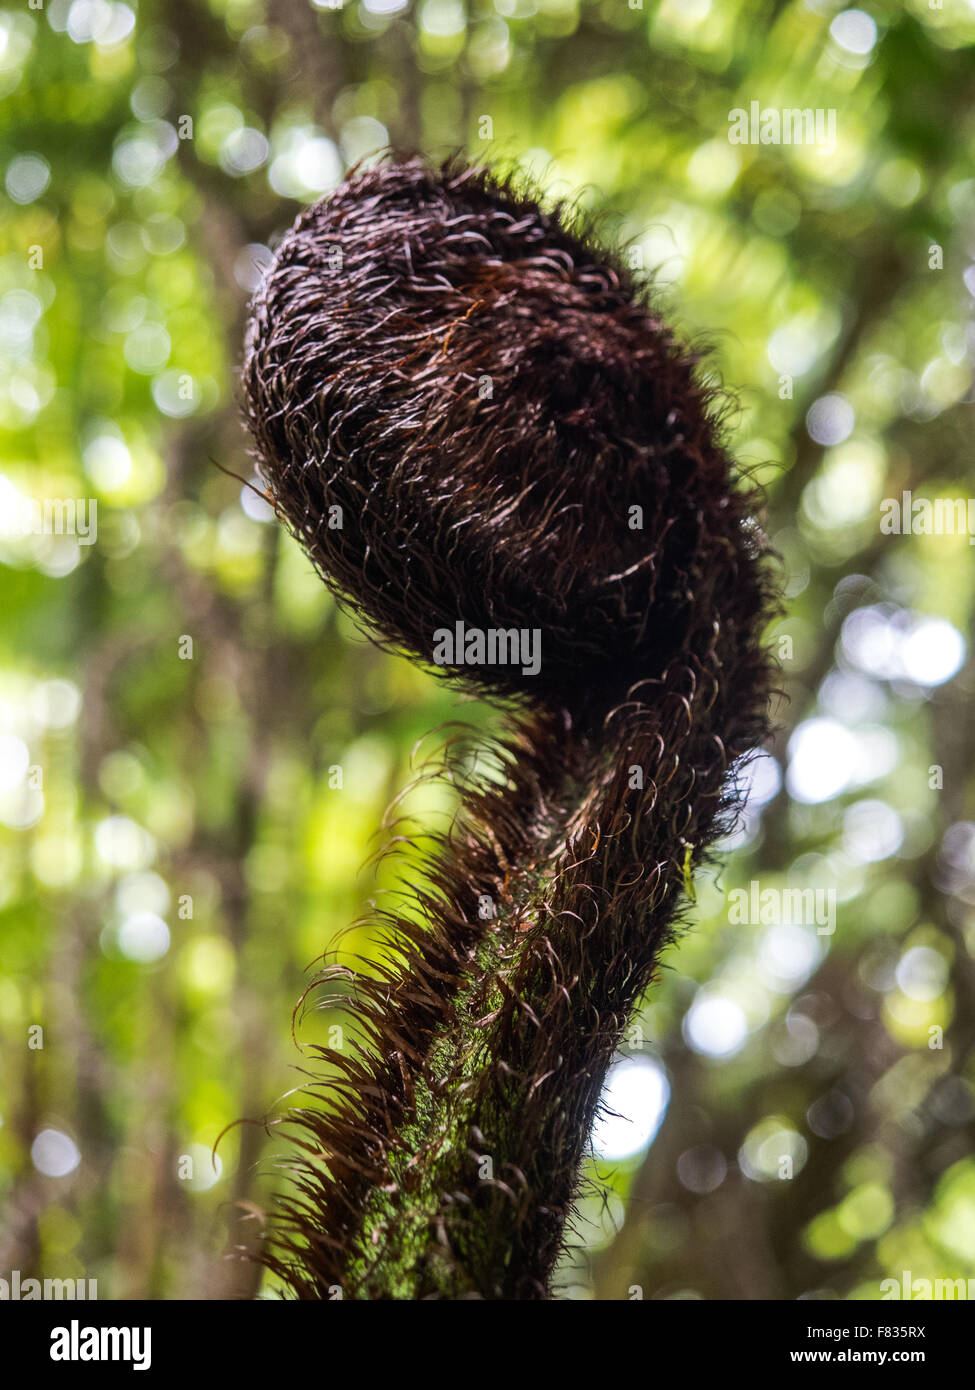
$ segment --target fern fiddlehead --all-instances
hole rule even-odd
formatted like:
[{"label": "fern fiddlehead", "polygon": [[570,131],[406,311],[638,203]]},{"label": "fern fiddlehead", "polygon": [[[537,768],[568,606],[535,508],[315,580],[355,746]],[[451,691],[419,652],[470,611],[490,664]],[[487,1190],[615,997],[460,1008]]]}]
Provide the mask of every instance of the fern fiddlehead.
[{"label": "fern fiddlehead", "polygon": [[530,192],[456,160],[435,168],[419,158],[393,158],[360,172],[301,216],[281,243],[252,308],[244,364],[246,414],[270,496],[320,572],[379,642],[435,663],[462,686],[501,698],[509,716],[494,775],[468,777],[460,814],[431,857],[429,886],[417,892],[425,924],[394,920],[396,959],[357,982],[356,1007],[365,1046],[332,1056],[331,1106],[298,1109],[298,1183],[284,1200],[269,1261],[297,1297],[422,1298],[547,1298],[603,1081],[627,1022],[677,927],[686,877],[738,808],[732,767],[764,737],[770,670],[760,637],[772,601],[752,495],[738,485],[694,358],[642,298],[623,266],[562,210],[544,211]]}]

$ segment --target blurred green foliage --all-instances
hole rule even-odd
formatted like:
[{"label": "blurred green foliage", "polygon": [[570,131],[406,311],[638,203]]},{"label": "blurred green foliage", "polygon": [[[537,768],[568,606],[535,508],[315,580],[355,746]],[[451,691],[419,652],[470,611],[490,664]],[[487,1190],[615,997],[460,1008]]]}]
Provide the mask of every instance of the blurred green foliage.
[{"label": "blurred green foliage", "polygon": [[[878,522],[885,497],[965,498],[971,489],[975,267],[975,7],[966,0],[877,0],[856,11],[826,0],[353,0],[340,7],[290,0],[50,0],[1,13],[0,490],[3,623],[0,635],[0,1272],[97,1278],[101,1297],[251,1296],[260,1276],[222,1251],[256,1242],[289,1145],[258,1122],[300,1076],[288,1022],[312,961],[327,949],[349,965],[375,948],[368,901],[412,881],[417,845],[362,872],[387,806],[459,719],[490,729],[497,716],[369,645],[350,626],[263,502],[213,465],[251,474],[234,394],[246,305],[277,235],[354,162],[387,144],[520,162],[547,192],[592,207],[687,335],[715,345],[704,368],[727,382],[727,434],[740,464],[764,485],[789,608],[772,633],[789,698],[724,873],[699,874],[692,927],[629,1034],[632,1130],[670,1096],[657,1136],[593,1161],[561,1277],[566,1297],[879,1297],[882,1278],[975,1278],[975,808],[973,569],[968,535],[884,535]],[[728,116],[758,106],[836,111],[834,145],[732,144]],[[732,921],[728,893],[755,880],[765,889],[808,888],[835,893],[836,925]],[[97,501],[97,535],[16,533],[25,498]],[[384,835],[445,824],[450,790],[424,780],[396,806]],[[297,1032],[302,1045],[328,1040],[341,1015],[308,1007]]]}]

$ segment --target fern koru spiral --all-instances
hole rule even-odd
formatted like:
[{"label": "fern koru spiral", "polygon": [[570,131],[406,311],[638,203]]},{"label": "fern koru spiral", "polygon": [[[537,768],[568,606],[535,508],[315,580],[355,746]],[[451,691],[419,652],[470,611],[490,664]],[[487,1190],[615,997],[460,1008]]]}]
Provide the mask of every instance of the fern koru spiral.
[{"label": "fern koru spiral", "polygon": [[712,388],[699,379],[696,355],[671,333],[623,265],[573,212],[545,209],[521,183],[454,159],[441,166],[394,155],[361,171],[301,215],[281,242],[251,309],[244,363],[245,412],[269,495],[323,577],[380,643],[431,662],[438,632],[540,633],[540,669],[513,661],[445,666],[447,678],[504,699],[507,731],[496,741],[493,771],[466,777],[460,811],[430,856],[418,914],[388,920],[395,952],[354,987],[362,1045],[327,1056],[330,1103],[293,1111],[300,1135],[296,1180],[283,1200],[266,1259],[298,1297],[411,1298],[547,1298],[603,1084],[628,1022],[681,918],[685,876],[735,817],[740,799],[735,769],[766,734],[770,665],[761,634],[774,600],[755,505],[722,444]]}]

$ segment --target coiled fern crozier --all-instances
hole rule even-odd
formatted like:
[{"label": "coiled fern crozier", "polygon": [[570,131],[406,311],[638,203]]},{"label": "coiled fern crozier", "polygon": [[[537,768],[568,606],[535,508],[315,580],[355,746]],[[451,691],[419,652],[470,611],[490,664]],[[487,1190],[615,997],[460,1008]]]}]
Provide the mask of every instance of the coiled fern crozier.
[{"label": "coiled fern crozier", "polygon": [[[332,1105],[294,1111],[301,1138],[294,1189],[283,1202],[266,1260],[299,1298],[547,1298],[607,1069],[679,919],[686,875],[735,816],[740,798],[731,768],[765,736],[770,665],[760,637],[772,599],[752,497],[737,487],[695,359],[644,301],[623,265],[562,208],[547,212],[519,183],[462,163],[389,156],[304,212],[281,242],[251,311],[244,365],[246,414],[270,497],[320,572],[379,642],[432,663],[437,651],[460,686],[503,697],[509,720],[493,772],[468,776],[460,812],[430,858],[419,914],[391,922],[397,944],[392,962],[358,979],[354,999],[364,1046],[330,1053]],[[538,671],[516,658],[489,664],[476,635],[524,632],[540,642]]]}]

